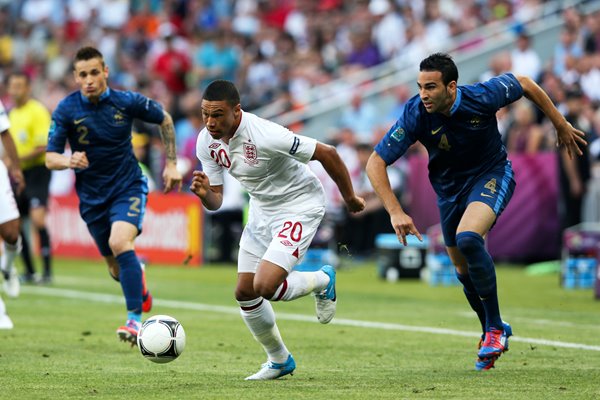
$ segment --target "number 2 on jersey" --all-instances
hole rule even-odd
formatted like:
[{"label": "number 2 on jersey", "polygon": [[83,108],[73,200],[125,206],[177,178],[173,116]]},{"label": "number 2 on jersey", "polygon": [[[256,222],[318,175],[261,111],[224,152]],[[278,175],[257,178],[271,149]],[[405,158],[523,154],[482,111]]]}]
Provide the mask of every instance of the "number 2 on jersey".
[{"label": "number 2 on jersey", "polygon": [[292,223],[291,221],[285,221],[283,225],[283,229],[279,232],[278,237],[281,238],[288,238],[288,230],[289,232],[289,238],[296,242],[300,242],[302,235],[302,224],[299,222]]}]

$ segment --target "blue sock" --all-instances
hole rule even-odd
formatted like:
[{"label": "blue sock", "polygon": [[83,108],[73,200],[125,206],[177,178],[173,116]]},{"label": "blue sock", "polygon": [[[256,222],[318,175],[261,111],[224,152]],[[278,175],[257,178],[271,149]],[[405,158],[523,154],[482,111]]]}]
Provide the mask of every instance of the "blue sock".
[{"label": "blue sock", "polygon": [[139,261],[134,251],[132,250],[119,254],[116,258],[120,269],[119,278],[125,299],[128,312],[139,314],[141,315],[142,301],[142,274]]},{"label": "blue sock", "polygon": [[486,329],[486,313],[482,302],[468,274],[461,274],[456,270],[456,275],[458,279],[463,285],[463,290],[466,297],[471,307],[476,313],[480,321],[483,333],[485,333]]},{"label": "blue sock", "polygon": [[502,329],[502,321],[500,315],[498,301],[495,268],[491,257],[485,248],[484,244],[484,240],[478,233],[468,231],[458,233],[456,239],[458,248],[465,257],[468,263],[469,276],[482,302],[486,316],[486,330],[492,328]]},{"label": "blue sock", "polygon": [[128,320],[132,320],[132,319],[140,323],[141,323],[142,317],[142,313],[133,312],[129,311],[131,312],[128,312]]}]

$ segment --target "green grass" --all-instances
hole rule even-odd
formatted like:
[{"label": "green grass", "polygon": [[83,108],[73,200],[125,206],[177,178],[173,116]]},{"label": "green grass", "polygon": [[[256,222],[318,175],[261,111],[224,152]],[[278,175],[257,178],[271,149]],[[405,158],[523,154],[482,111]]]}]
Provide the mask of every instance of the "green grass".
[{"label": "green grass", "polygon": [[[385,282],[377,279],[375,265],[367,264],[340,270],[338,274],[339,313],[331,324],[324,326],[316,322],[313,300],[309,297],[292,302],[275,304],[279,328],[298,365],[294,376],[267,382],[246,382],[242,378],[256,371],[265,359],[264,353],[248,332],[238,313],[233,294],[236,276],[235,268],[227,266],[206,266],[199,269],[150,266],[148,272],[149,284],[156,299],[154,313],[173,315],[181,321],[187,334],[187,347],[180,358],[169,364],[155,364],[143,359],[136,349],[119,342],[115,334],[116,327],[124,322],[124,306],[120,298],[120,286],[110,279],[103,264],[86,261],[55,260],[55,282],[51,288],[26,286],[18,299],[4,299],[16,329],[0,332],[0,399],[322,399],[600,399],[600,301],[594,300],[592,290],[565,291],[559,287],[557,275],[528,276],[522,268],[503,266],[498,269],[499,291],[504,319],[512,323],[516,335],[509,352],[499,358],[496,369],[483,373],[474,371],[478,324],[458,287],[431,287],[419,281]],[[405,326],[443,328],[465,333],[447,335],[401,329]],[[596,349],[567,348],[554,344],[541,344],[538,340],[591,345]],[[393,329],[353,326],[352,321],[389,323]],[[108,293],[109,297],[69,298],[65,293]],[[199,305],[226,307],[221,313]]]}]

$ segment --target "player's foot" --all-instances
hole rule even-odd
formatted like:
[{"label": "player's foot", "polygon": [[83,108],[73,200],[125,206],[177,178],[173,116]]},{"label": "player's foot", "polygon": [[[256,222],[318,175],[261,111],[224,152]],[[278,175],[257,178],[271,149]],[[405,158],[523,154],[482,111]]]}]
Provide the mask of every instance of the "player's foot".
[{"label": "player's foot", "polygon": [[485,358],[480,358],[478,357],[475,364],[475,369],[478,371],[483,371],[488,370],[494,368],[495,364],[495,361],[500,357],[498,356],[493,356],[495,357]]},{"label": "player's foot", "polygon": [[132,347],[137,345],[137,336],[139,331],[141,327],[141,323],[133,319],[129,319],[124,326],[119,327],[116,332],[120,340],[126,342],[130,343]]},{"label": "player's foot", "polygon": [[498,357],[509,349],[508,339],[512,334],[512,327],[507,323],[503,321],[503,330],[492,328],[486,333],[484,342],[479,350],[478,355],[479,359],[488,359],[494,357]]},{"label": "player's foot", "polygon": [[335,268],[329,265],[325,265],[320,269],[329,276],[330,280],[326,288],[319,293],[315,293],[316,310],[318,321],[323,324],[329,323],[333,318],[336,311],[337,301],[335,285],[336,283],[336,273]]},{"label": "player's foot", "polygon": [[41,278],[36,274],[25,273],[19,277],[21,284],[30,285],[37,284],[41,282]]},{"label": "player's foot", "polygon": [[15,298],[19,296],[20,292],[20,283],[18,274],[15,268],[13,266],[9,272],[3,271],[4,277],[3,288],[5,293],[10,297]]},{"label": "player's foot", "polygon": [[142,306],[142,312],[147,313],[151,311],[153,302],[153,298],[147,287],[146,283],[145,266],[142,262],[141,264],[142,274],[142,296],[143,301]]},{"label": "player's foot", "polygon": [[8,330],[13,329],[14,326],[12,321],[8,315],[3,313],[4,314],[0,314],[0,329]]},{"label": "player's foot", "polygon": [[41,278],[39,282],[40,283],[46,285],[51,284],[53,279],[52,280],[52,275],[49,273],[44,273]]},{"label": "player's foot", "polygon": [[292,375],[296,367],[296,364],[291,353],[285,363],[276,363],[269,361],[261,366],[261,369],[256,373],[252,375],[245,378],[245,380],[271,380],[276,379],[289,374]]}]

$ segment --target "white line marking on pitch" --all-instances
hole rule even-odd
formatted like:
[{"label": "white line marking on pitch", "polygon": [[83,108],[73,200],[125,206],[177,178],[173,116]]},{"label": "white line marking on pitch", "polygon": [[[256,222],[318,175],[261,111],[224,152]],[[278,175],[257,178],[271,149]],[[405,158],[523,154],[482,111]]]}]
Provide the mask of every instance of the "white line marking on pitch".
[{"label": "white line marking on pitch", "polygon": [[[399,324],[336,318],[330,323],[336,325],[378,329],[429,333],[468,337],[480,337],[479,333],[448,329],[405,325]],[[54,288],[38,287],[23,287],[22,292],[49,296],[116,304],[124,304],[123,296],[117,295]],[[190,302],[159,299],[154,298],[154,304],[165,307],[223,313],[235,315],[239,315],[239,307],[221,306]],[[594,351],[600,351],[600,346],[584,344],[514,336],[511,341],[542,345],[565,348]],[[315,316],[277,312],[277,318],[281,319],[317,323]]]}]

